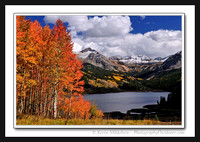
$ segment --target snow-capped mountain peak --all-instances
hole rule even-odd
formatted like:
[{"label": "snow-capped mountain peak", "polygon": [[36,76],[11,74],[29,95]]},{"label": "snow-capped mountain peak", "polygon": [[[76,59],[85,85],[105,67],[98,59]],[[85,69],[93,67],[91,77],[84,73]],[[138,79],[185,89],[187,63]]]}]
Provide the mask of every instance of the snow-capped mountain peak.
[{"label": "snow-capped mountain peak", "polygon": [[149,57],[145,55],[131,55],[133,56],[119,57],[113,56],[108,59],[113,60],[115,60],[125,63],[129,64],[134,63],[148,63],[152,61],[153,60]]},{"label": "snow-capped mountain peak", "polygon": [[104,69],[110,70],[121,71],[125,71],[129,70],[125,67],[111,60],[110,60],[106,57],[100,53],[95,50],[90,48],[87,48],[83,50],[78,53],[77,56],[82,62],[83,63],[89,63],[96,66],[100,67]]}]

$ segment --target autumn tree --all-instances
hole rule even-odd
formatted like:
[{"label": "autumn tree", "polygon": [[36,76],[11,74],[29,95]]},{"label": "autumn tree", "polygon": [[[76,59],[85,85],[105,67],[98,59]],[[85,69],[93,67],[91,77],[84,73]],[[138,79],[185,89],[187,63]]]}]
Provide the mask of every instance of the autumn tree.
[{"label": "autumn tree", "polygon": [[17,38],[16,42],[17,48],[16,57],[17,55],[16,77],[17,87],[16,85],[17,114],[31,114],[39,117],[40,116],[57,118],[59,111],[63,111],[67,117],[67,119],[73,117],[84,118],[89,118],[91,105],[90,105],[89,101],[84,100],[82,94],[84,90],[83,86],[85,81],[80,81],[83,75],[81,71],[82,63],[77,59],[75,53],[74,55],[72,51],[73,45],[69,32],[60,19],[58,19],[55,25],[51,31],[48,25],[42,27],[37,20],[33,22],[29,20],[25,20],[25,16],[17,16],[16,30]]},{"label": "autumn tree", "polygon": [[[59,81],[59,86],[57,86],[61,95],[60,98],[69,99],[69,104],[68,117],[72,116],[71,115],[71,100],[72,96],[79,96],[84,91],[83,87],[84,83],[84,81],[80,81],[83,75],[81,71],[82,65],[80,61],[76,59],[76,55],[72,53],[72,49],[73,45],[71,41],[71,36],[70,38],[69,32],[66,32],[66,26],[63,26],[63,23],[58,19],[53,29],[54,40],[56,44],[57,56],[55,57],[59,59],[59,60],[55,62],[56,68],[56,74],[57,78],[56,82]],[[57,103],[57,95],[55,92],[55,103]],[[54,108],[55,106],[54,112],[56,113],[57,104],[55,104]],[[53,116],[56,117],[56,114]]]},{"label": "autumn tree", "polygon": [[68,76],[63,75],[64,73],[68,74],[70,65],[70,60],[72,55],[72,47],[71,38],[69,34],[69,32],[67,32],[66,25],[65,27],[59,18],[56,22],[56,24],[53,28],[52,33],[53,47],[55,48],[54,52],[55,54],[53,63],[55,67],[54,68],[54,78],[55,76],[54,83],[54,118],[58,117],[57,116],[57,105],[58,99],[57,101],[58,95],[58,91],[62,91],[63,81],[65,80],[64,84],[65,83],[67,85],[69,84],[68,80],[63,78],[67,78]]},{"label": "autumn tree", "polygon": [[28,67],[26,63],[29,61],[29,58],[27,45],[29,41],[28,37],[29,35],[29,30],[28,32],[30,20],[25,20],[25,17],[23,16],[17,16],[16,19],[17,19],[16,26],[16,38],[17,36],[16,45],[16,60],[17,63],[16,68],[16,80],[17,84],[16,88],[17,102],[17,110],[20,114],[21,113],[24,111],[25,105],[25,100],[27,89],[27,78],[29,74],[28,75],[27,69]]}]

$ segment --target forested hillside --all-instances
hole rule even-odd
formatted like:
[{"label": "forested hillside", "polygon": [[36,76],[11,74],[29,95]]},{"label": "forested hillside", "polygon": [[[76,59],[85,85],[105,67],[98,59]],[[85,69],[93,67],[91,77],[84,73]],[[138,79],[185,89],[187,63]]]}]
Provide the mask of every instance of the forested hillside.
[{"label": "forested hillside", "polygon": [[106,93],[110,92],[131,91],[168,91],[170,92],[174,90],[175,85],[179,82],[181,82],[181,69],[176,69],[159,73],[155,78],[148,80],[145,78],[147,74],[151,74],[151,71],[146,71],[138,73],[132,72],[119,72],[107,70],[100,68],[88,63],[86,63],[82,69],[82,70],[84,74],[83,79],[85,83],[84,87],[85,89],[85,94],[92,93]]}]

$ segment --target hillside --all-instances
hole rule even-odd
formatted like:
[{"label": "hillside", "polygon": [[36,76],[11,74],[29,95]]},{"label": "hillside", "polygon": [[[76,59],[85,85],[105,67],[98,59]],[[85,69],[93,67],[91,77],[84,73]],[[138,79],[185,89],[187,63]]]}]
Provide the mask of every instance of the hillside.
[{"label": "hillside", "polygon": [[83,63],[83,67],[82,70],[84,73],[83,79],[85,82],[84,89],[85,87],[85,94],[94,93],[120,92],[125,91],[171,91],[174,89],[174,85],[179,82],[181,81],[181,52],[180,52],[171,56],[166,60],[162,63],[152,65],[154,66],[143,65],[145,64],[140,65],[136,65],[139,67],[144,69],[143,70],[139,72],[140,71],[133,71],[129,70],[128,72],[122,71],[108,70],[95,65],[90,63]]},{"label": "hillside", "polygon": [[106,70],[119,71],[126,72],[130,70],[125,66],[120,64],[119,64],[115,61],[110,60],[106,57],[100,53],[95,50],[94,50],[90,48],[87,48],[83,50],[77,54],[77,56],[82,62],[83,63],[89,63],[93,65],[101,68]]},{"label": "hillside", "polygon": [[[161,64],[159,64],[155,65],[153,69],[149,69],[145,70],[144,71],[139,73],[138,75],[137,73],[137,77],[139,77],[144,78],[148,80],[162,76],[162,75],[171,73],[177,70],[181,70],[181,64],[182,60],[181,57],[182,52],[181,51],[177,53],[173,55],[172,55],[166,60]],[[181,74],[181,71],[180,72]]]},{"label": "hillside", "polygon": [[89,63],[97,67],[99,67],[106,70],[122,72],[133,72],[137,73],[137,72],[141,73],[142,72],[158,70],[156,69],[160,68],[164,69],[171,68],[178,68],[181,66],[181,62],[178,62],[177,66],[173,66],[175,61],[176,63],[177,61],[175,60],[179,60],[180,57],[178,56],[173,58],[173,60],[171,56],[163,57],[165,58],[158,57],[154,59],[151,58],[145,55],[138,55],[123,57],[119,57],[115,56],[107,57],[95,50],[90,48],[87,48],[77,53],[77,57],[83,64],[85,63]]}]

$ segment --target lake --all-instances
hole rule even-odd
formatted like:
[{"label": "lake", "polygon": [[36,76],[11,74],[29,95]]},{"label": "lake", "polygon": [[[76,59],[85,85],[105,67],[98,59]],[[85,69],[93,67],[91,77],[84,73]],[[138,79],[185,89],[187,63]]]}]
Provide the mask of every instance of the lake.
[{"label": "lake", "polygon": [[167,101],[167,97],[170,92],[121,92],[117,93],[113,93],[97,94],[91,94],[83,95],[84,99],[86,99],[90,101],[90,102],[94,102],[97,106],[100,109],[104,112],[121,111],[119,112],[126,113],[127,111],[128,110],[137,108],[141,108],[145,105],[153,104],[157,104],[157,101],[160,101],[160,97],[163,96]]}]

